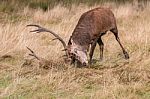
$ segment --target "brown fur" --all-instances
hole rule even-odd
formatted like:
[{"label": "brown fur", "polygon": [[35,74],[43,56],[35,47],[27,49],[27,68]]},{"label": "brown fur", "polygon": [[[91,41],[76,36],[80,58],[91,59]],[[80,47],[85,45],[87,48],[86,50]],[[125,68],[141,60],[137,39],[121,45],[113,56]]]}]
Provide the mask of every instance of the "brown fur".
[{"label": "brown fur", "polygon": [[112,31],[114,33],[117,40],[122,48],[124,55],[125,53],[125,58],[129,58],[128,54],[127,53],[124,49],[120,42],[118,35],[117,25],[116,24],[116,20],[114,16],[114,15],[111,10],[107,8],[103,8],[99,7],[86,12],[82,14],[82,15],[79,20],[77,25],[74,30],[70,39],[71,39],[78,45],[82,46],[83,48],[88,50],[91,43],[90,60],[91,62],[93,54],[96,44],[97,41],[100,46],[100,57],[102,60],[103,56],[103,47],[104,45],[101,39],[101,36],[105,34],[108,31]]},{"label": "brown fur", "polygon": [[76,41],[74,42],[81,45],[90,44],[92,40],[94,40],[98,37],[103,33],[114,28],[116,28],[116,25],[115,18],[111,10],[104,8],[97,8],[95,9],[94,9],[84,13],[80,18],[77,25],[74,30],[72,36],[73,41]]}]

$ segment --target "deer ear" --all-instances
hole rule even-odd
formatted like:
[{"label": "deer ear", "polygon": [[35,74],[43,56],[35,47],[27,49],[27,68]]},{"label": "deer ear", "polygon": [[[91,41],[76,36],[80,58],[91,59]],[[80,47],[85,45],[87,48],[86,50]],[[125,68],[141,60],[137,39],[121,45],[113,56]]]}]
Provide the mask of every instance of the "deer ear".
[{"label": "deer ear", "polygon": [[76,46],[75,42],[71,39],[71,45],[72,45]]},{"label": "deer ear", "polygon": [[69,45],[73,44],[71,43],[71,39],[69,39],[68,45]]},{"label": "deer ear", "polygon": [[71,35],[68,43],[68,45],[72,45],[72,37]]}]

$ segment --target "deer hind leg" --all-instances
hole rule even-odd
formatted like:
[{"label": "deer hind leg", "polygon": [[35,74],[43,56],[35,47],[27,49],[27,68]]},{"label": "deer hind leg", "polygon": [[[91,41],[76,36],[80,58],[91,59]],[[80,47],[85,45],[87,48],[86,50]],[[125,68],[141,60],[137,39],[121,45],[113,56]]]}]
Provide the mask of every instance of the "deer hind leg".
[{"label": "deer hind leg", "polygon": [[100,61],[103,60],[103,53],[104,47],[103,40],[102,42],[101,35],[97,41],[99,45],[100,53]]},{"label": "deer hind leg", "polygon": [[125,59],[129,59],[129,55],[124,48],[121,43],[118,35],[118,31],[117,28],[115,28],[109,31],[113,32],[113,34],[114,34],[117,41],[122,49],[123,53],[125,57]]},{"label": "deer hind leg", "polygon": [[97,40],[95,40],[91,45],[91,47],[89,55],[90,59],[89,62],[91,64],[92,63],[92,59],[94,51],[96,46]]}]

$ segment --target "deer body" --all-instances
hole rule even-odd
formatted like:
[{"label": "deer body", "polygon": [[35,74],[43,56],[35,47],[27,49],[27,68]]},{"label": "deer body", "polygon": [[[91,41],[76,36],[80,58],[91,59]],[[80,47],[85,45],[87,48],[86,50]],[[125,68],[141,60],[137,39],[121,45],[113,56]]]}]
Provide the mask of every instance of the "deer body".
[{"label": "deer body", "polygon": [[92,41],[99,37],[102,33],[106,33],[105,32],[114,28],[116,28],[116,23],[115,18],[112,12],[108,9],[101,8],[98,8],[91,10],[83,14],[80,18],[77,25],[72,34],[72,38],[74,42],[79,44],[81,45],[90,44],[91,42]]},{"label": "deer body", "polygon": [[90,47],[90,54],[89,52],[90,60],[89,62],[91,63],[93,54],[95,48],[97,43],[99,44],[100,52],[100,59],[104,58],[103,57],[103,53],[104,45],[101,38],[102,35],[106,34],[107,31],[111,31],[115,36],[116,39],[121,47],[125,57],[127,59],[130,57],[123,47],[118,36],[118,32],[116,22],[114,15],[111,10],[107,8],[103,8],[99,7],[86,12],[82,14],[68,42],[68,44],[67,46],[61,37],[60,37],[55,33],[51,31],[41,27],[38,25],[27,25],[30,26],[34,26],[40,28],[38,29],[30,32],[38,32],[36,33],[43,32],[48,32],[52,34],[56,37],[56,39],[60,40],[63,45],[65,49],[67,58],[71,58],[71,63],[73,63],[77,60],[79,62],[83,65],[87,65],[88,64],[87,53]]},{"label": "deer body", "polygon": [[105,34],[108,31],[112,31],[114,34],[123,51],[124,55],[125,53],[125,58],[129,58],[128,54],[125,50],[121,44],[118,36],[118,32],[116,23],[116,19],[115,19],[114,15],[110,9],[105,8],[101,8],[99,7],[84,13],[80,18],[77,25],[74,30],[70,39],[72,39],[72,43],[73,42],[79,46],[83,49],[88,51],[90,45],[91,45],[91,49],[89,54],[90,58],[90,63],[91,63],[94,50],[96,46],[96,43],[98,43],[100,47],[100,57],[101,61],[103,57],[103,51],[104,45],[102,41],[101,36]]}]

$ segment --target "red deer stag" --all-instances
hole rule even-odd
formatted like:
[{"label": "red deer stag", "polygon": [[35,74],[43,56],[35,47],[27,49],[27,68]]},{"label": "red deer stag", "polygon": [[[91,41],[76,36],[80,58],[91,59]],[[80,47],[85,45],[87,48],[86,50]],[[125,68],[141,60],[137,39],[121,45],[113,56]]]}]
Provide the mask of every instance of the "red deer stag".
[{"label": "red deer stag", "polygon": [[100,52],[100,60],[104,59],[103,58],[103,53],[104,45],[101,38],[107,31],[111,31],[114,34],[117,41],[121,47],[124,55],[125,57],[125,59],[129,59],[129,56],[122,45],[118,36],[118,31],[116,23],[116,19],[115,19],[114,15],[111,10],[107,8],[103,8],[99,7],[83,13],[78,22],[68,42],[68,44],[67,46],[63,39],[54,32],[38,25],[33,25],[31,24],[26,26],[34,26],[38,28],[37,30],[30,31],[33,32],[38,32],[36,33],[44,32],[48,32],[55,36],[57,40],[58,39],[62,43],[66,53],[67,58],[69,58],[73,61],[70,62],[73,63],[77,60],[77,62],[82,64],[83,65],[87,65],[88,63],[87,53],[90,46],[91,44],[90,54],[89,52],[90,61],[89,61],[91,64],[93,53],[97,43],[99,44]]}]

